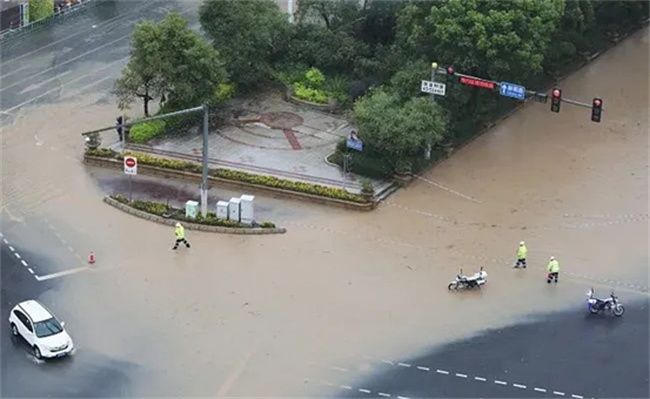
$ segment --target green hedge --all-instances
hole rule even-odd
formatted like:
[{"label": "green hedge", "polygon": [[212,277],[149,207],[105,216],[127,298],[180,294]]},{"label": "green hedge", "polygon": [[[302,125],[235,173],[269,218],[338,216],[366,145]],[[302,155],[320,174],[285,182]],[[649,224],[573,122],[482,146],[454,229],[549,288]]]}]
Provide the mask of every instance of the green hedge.
[{"label": "green hedge", "polygon": [[136,143],[145,143],[152,139],[161,135],[166,131],[166,122],[163,120],[154,120],[156,121],[147,122],[135,125],[130,128],[129,138],[131,142]]},{"label": "green hedge", "polygon": [[[286,180],[275,177],[258,175],[252,174],[245,172],[216,168],[209,171],[210,176],[216,177],[228,180],[243,182],[269,187],[310,194],[358,203],[367,203],[371,200],[360,195],[350,193],[343,189],[328,187],[320,185]],[[200,174],[202,170],[201,165],[193,162],[163,158],[154,156],[149,154],[126,152],[122,154],[110,149],[102,148],[100,149],[87,149],[85,153],[87,156],[91,156],[103,158],[122,159],[124,155],[129,155],[137,158],[139,164],[153,166],[168,169]]]},{"label": "green hedge", "polygon": [[[166,204],[153,201],[137,200],[129,201],[129,199],[121,195],[111,195],[110,198],[144,212],[158,216],[165,217],[169,217],[175,220],[191,223],[214,226],[237,228],[250,228],[249,225],[244,224],[229,220],[217,218],[215,213],[209,211],[204,219],[200,214],[195,218],[189,218],[185,216],[184,210],[176,208],[170,207]],[[275,224],[271,222],[263,222],[258,226],[262,228],[276,228]]]},{"label": "green hedge", "polygon": [[29,21],[32,22],[38,21],[46,18],[54,14],[54,0],[29,0]]}]

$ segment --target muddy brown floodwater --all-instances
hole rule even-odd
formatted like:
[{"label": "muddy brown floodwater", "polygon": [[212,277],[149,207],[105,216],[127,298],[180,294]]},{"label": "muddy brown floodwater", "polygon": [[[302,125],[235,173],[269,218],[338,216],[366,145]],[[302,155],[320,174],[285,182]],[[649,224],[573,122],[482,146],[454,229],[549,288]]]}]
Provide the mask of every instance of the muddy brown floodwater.
[{"label": "muddy brown floodwater", "polygon": [[[100,260],[95,271],[60,280],[64,288],[55,294],[58,308],[65,308],[79,344],[118,358],[135,360],[143,366],[143,375],[133,375],[132,396],[273,396],[314,394],[316,388],[305,379],[322,376],[322,365],[345,365],[353,355],[404,359],[443,342],[473,334],[483,328],[504,325],[533,312],[575,306],[595,279],[648,283],[648,32],[647,28],[561,83],[564,96],[590,102],[595,95],[605,99],[602,124],[591,123],[589,110],[563,104],[561,114],[551,114],[549,105],[529,104],[381,205],[375,212],[362,214],[315,206],[309,215],[280,222],[290,229],[286,236],[232,236],[187,232],[193,246],[190,251],[171,252],[172,229],[138,220],[102,204],[100,192],[80,162],[83,147],[78,134],[114,117],[114,107],[93,98],[26,110],[2,135],[2,205],[17,221],[24,214],[58,220],[79,253],[94,248]],[[480,293],[449,294],[445,287],[461,266],[468,274],[483,266],[488,270],[490,282]],[[544,268],[550,255],[557,256],[565,273],[558,287],[544,284]],[[526,240],[530,250],[529,271],[510,269],[519,240]],[[67,123],[50,123],[63,117]]]}]

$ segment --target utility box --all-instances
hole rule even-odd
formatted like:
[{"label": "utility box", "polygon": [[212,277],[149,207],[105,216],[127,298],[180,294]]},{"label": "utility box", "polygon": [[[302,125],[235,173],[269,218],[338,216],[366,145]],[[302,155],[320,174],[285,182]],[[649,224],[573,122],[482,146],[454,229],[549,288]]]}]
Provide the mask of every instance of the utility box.
[{"label": "utility box", "polygon": [[230,199],[229,204],[229,219],[236,222],[240,222],[240,206],[241,202],[240,198],[236,198],[234,197]]},{"label": "utility box", "polygon": [[199,203],[195,201],[189,200],[188,200],[185,205],[185,216],[189,218],[196,218],[199,208]]},{"label": "utility box", "polygon": [[247,224],[252,224],[254,217],[254,196],[250,195],[242,195],[240,198],[240,210],[241,222]]},{"label": "utility box", "polygon": [[216,216],[217,218],[226,220],[229,219],[229,202],[223,201],[218,201],[216,207]]}]

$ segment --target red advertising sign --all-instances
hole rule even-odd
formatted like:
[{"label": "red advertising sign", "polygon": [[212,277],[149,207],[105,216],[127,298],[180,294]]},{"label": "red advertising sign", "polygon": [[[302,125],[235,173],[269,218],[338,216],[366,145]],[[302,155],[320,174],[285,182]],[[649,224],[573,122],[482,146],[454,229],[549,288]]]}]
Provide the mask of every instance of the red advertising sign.
[{"label": "red advertising sign", "polygon": [[484,80],[465,77],[461,77],[460,82],[467,85],[478,87],[489,89],[494,89],[494,82],[486,81]]}]

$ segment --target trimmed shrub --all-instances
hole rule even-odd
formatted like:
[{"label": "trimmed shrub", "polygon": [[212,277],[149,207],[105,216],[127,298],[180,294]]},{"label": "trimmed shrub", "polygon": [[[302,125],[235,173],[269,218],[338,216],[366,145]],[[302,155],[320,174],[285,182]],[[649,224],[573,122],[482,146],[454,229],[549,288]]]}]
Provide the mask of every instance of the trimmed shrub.
[{"label": "trimmed shrub", "polygon": [[[214,212],[208,212],[205,218],[199,214],[195,219],[186,217],[182,209],[170,207],[166,204],[153,201],[139,200],[128,201],[129,199],[121,195],[111,195],[110,198],[138,210],[154,215],[164,217],[169,217],[175,220],[205,225],[235,228],[249,228],[252,226],[225,219],[219,219]],[[258,226],[262,228],[276,228],[275,224],[271,222],[263,222]]]},{"label": "trimmed shrub", "polygon": [[29,0],[29,21],[32,22],[38,21],[46,18],[54,14],[54,0]]},{"label": "trimmed shrub", "polygon": [[[244,182],[261,186],[276,188],[295,192],[299,192],[324,197],[343,200],[358,203],[369,203],[368,199],[361,195],[353,194],[343,189],[324,186],[315,184],[291,181],[269,176],[257,175],[245,172],[226,169],[211,169],[208,175],[227,180]],[[202,170],[201,165],[193,162],[162,158],[147,154],[130,152],[128,151],[121,154],[115,151],[108,149],[98,149],[92,150],[88,149],[85,154],[88,156],[121,160],[125,155],[137,157],[139,164],[163,168],[200,174]]]},{"label": "trimmed shrub", "polygon": [[165,132],[166,128],[166,122],[163,120],[154,120],[156,121],[147,122],[132,126],[130,129],[129,138],[131,142],[136,143],[145,143],[154,138],[160,135]]}]

